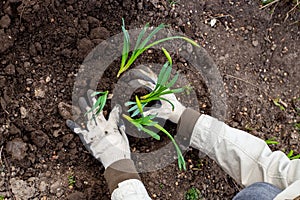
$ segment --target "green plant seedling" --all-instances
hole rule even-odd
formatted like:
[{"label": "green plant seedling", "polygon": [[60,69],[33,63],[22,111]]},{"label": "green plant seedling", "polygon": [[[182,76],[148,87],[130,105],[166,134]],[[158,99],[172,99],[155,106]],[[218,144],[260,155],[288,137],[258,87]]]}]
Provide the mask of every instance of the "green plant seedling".
[{"label": "green plant seedling", "polygon": [[197,47],[200,47],[196,42],[191,39],[188,38],[183,36],[174,36],[168,37],[158,40],[155,41],[149,44],[148,44],[150,40],[154,37],[154,35],[167,26],[163,24],[161,24],[156,28],[143,40],[144,37],[146,32],[149,27],[149,23],[147,23],[139,34],[134,48],[130,58],[127,57],[129,57],[130,45],[130,37],[128,32],[125,27],[125,23],[123,18],[122,20],[122,30],[124,37],[123,42],[123,46],[121,64],[117,76],[118,77],[129,68],[138,57],[140,55],[145,51],[153,46],[166,41],[168,40],[177,39],[182,39],[188,42]]},{"label": "green plant seedling", "polygon": [[198,200],[202,197],[200,192],[199,189],[198,189],[194,187],[190,188],[185,194],[185,200]]},{"label": "green plant seedling", "polygon": [[300,154],[294,156],[294,151],[292,150],[291,149],[287,155],[287,157],[291,160],[296,159],[300,159]]},{"label": "green plant seedling", "polygon": [[104,92],[95,92],[90,95],[93,97],[94,97],[98,95],[100,95],[97,100],[89,111],[88,111],[84,114],[87,114],[94,111],[95,110],[97,111],[94,113],[96,116],[100,114],[100,113],[103,109],[106,103],[108,94],[110,92],[106,91]]},{"label": "green plant seedling", "polygon": [[273,144],[276,145],[280,143],[277,141],[272,138],[273,139],[268,139],[264,141],[269,145]]},{"label": "green plant seedling", "polygon": [[141,102],[137,96],[136,97],[136,104],[138,108],[139,113],[141,117],[137,119],[134,119],[124,114],[122,115],[124,118],[135,126],[136,126],[139,131],[143,131],[148,134],[152,137],[157,140],[160,140],[160,136],[156,133],[145,127],[153,127],[166,134],[167,136],[172,142],[175,148],[178,158],[178,166],[181,171],[182,169],[186,170],[186,166],[184,158],[180,149],[178,145],[172,135],[155,121],[152,120],[157,116],[153,115],[144,116],[143,109]]},{"label": "green plant seedling", "polygon": [[[174,106],[172,102],[171,102],[167,99],[162,97],[163,95],[175,93],[179,93],[184,91],[184,88],[170,89],[176,82],[179,76],[178,72],[169,82],[172,68],[172,60],[170,56],[167,51],[164,48],[163,50],[168,60],[163,66],[158,76],[157,82],[155,88],[148,94],[141,97],[140,98],[140,102],[143,109],[149,102],[154,101],[160,100],[164,101],[167,101],[172,106],[172,110],[174,110]],[[133,112],[131,116],[132,117],[134,117],[140,113],[140,111],[136,102],[135,102],[130,101],[125,103],[126,106],[133,106],[127,111],[129,112]]]},{"label": "green plant seedling", "polygon": [[284,111],[285,109],[284,105],[283,104],[283,103],[280,98],[276,98],[272,100],[274,104],[275,105],[280,108],[280,110]]},{"label": "green plant seedling", "polygon": [[68,183],[69,187],[73,187],[75,184],[76,183],[75,178],[73,175],[69,175],[71,176],[68,176]]}]

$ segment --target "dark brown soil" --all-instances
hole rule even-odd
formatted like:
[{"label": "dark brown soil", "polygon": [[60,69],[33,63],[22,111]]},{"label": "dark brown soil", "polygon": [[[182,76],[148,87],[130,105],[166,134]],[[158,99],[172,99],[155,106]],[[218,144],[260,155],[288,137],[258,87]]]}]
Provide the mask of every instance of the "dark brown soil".
[{"label": "dark brown soil", "polygon": [[[111,199],[103,175],[104,167],[84,149],[79,138],[66,127],[65,122],[68,112],[60,110],[59,105],[72,104],[72,90],[77,72],[86,55],[98,44],[109,37],[121,32],[121,17],[125,18],[128,28],[141,27],[148,22],[155,26],[164,23],[194,39],[205,48],[216,63],[223,79],[226,92],[228,105],[226,122],[233,127],[245,130],[263,139],[274,139],[280,144],[270,146],[274,150],[281,150],[287,153],[292,150],[300,154],[299,133],[295,124],[300,122],[299,110],[300,106],[300,67],[300,24],[300,13],[296,10],[289,12],[294,4],[284,1],[265,9],[260,9],[260,1],[208,1],[176,1],[175,5],[168,1],[149,0],[125,1],[62,0],[3,0],[0,4],[0,104],[0,195],[8,199],[18,199],[23,191],[21,199]],[[204,199],[231,199],[242,187],[236,183],[214,162],[207,157],[199,156],[195,149],[184,155],[189,164],[187,172],[179,172],[176,161],[161,170],[140,174],[150,196],[154,199],[184,199],[185,192],[193,186],[199,189]],[[204,83],[193,85],[198,92],[199,104],[203,112],[210,114],[210,101]],[[149,150],[157,148],[162,144],[153,140],[146,147],[147,142],[138,143],[141,139],[130,138],[132,150]],[[281,98],[285,111],[281,110],[272,102],[276,98]],[[74,175],[76,183],[71,187],[68,182],[69,177]],[[183,65],[178,57],[175,66],[182,70]],[[216,24],[211,26],[211,19],[216,19]],[[171,131],[175,125],[170,124]]]}]

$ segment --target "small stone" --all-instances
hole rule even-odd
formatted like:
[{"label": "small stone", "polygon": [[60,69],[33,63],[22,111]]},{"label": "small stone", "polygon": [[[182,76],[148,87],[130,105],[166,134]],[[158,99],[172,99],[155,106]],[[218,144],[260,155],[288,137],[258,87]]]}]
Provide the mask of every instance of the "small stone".
[{"label": "small stone", "polygon": [[258,40],[254,40],[253,42],[252,40],[252,45],[255,47],[257,47],[259,43]]},{"label": "small stone", "polygon": [[276,49],[277,45],[275,44],[274,43],[271,47],[271,50],[274,51]]},{"label": "small stone", "polygon": [[6,151],[11,154],[13,158],[17,160],[21,160],[25,158],[27,149],[28,149],[27,145],[23,140],[19,138],[16,138],[11,141],[9,141],[6,145]]},{"label": "small stone", "polygon": [[0,29],[0,53],[2,53],[9,49],[9,48],[13,46],[14,42],[11,36],[10,36],[3,32],[5,31],[2,29]]},{"label": "small stone", "polygon": [[94,46],[91,40],[87,39],[88,38],[84,38],[80,40],[77,45],[77,48],[79,52],[81,57],[83,57],[87,55],[93,48]]},{"label": "small stone", "polygon": [[21,130],[18,128],[12,123],[10,126],[9,131],[9,132],[11,135],[15,135],[21,133]]},{"label": "small stone", "polygon": [[15,73],[15,66],[13,64],[9,64],[9,66],[8,64],[4,70],[7,75],[14,75]]},{"label": "small stone", "polygon": [[46,87],[42,85],[42,86],[35,88],[34,93],[35,97],[37,97],[44,98],[46,93]]},{"label": "small stone", "polygon": [[59,113],[65,120],[70,119],[74,120],[78,119],[79,116],[81,112],[80,109],[74,106],[73,107],[70,105],[63,102],[60,102],[58,105],[58,109]]},{"label": "small stone", "polygon": [[99,27],[92,29],[90,34],[90,38],[93,39],[107,39],[110,35],[109,31],[106,28],[102,27]]},{"label": "small stone", "polygon": [[51,81],[51,77],[47,76],[45,80],[46,84],[47,83]]},{"label": "small stone", "polygon": [[50,193],[54,194],[57,193],[58,190],[61,190],[60,186],[62,185],[60,181],[57,181],[53,183],[50,187]]},{"label": "small stone", "polygon": [[140,1],[137,5],[139,10],[142,10],[143,8],[143,0],[141,3]]},{"label": "small stone", "polygon": [[35,186],[29,186],[29,185],[26,181],[15,179],[17,178],[11,178],[9,184],[10,182],[10,185],[12,192],[14,195],[16,199],[30,199],[35,196],[36,190],[34,187]]},{"label": "small stone", "polygon": [[27,114],[27,111],[25,107],[21,106],[20,109],[21,118],[23,119],[26,118]]},{"label": "small stone", "polygon": [[212,20],[211,18],[210,25],[212,27],[214,27],[217,21],[217,19],[213,18]]},{"label": "small stone", "polygon": [[47,189],[48,185],[45,181],[41,181],[39,187],[39,191],[41,192],[45,192]]},{"label": "small stone", "polygon": [[8,15],[4,15],[0,20],[0,27],[3,28],[8,28],[10,26],[11,22],[11,20],[9,16]]},{"label": "small stone", "polygon": [[48,138],[47,134],[40,130],[38,130],[31,132],[30,135],[32,142],[37,146],[41,148],[42,147],[49,141],[49,136]]}]

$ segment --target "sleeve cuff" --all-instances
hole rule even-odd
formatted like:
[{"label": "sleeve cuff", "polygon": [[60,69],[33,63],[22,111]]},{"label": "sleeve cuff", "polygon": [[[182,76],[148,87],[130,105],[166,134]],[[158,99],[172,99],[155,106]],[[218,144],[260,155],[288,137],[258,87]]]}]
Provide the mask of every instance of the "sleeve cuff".
[{"label": "sleeve cuff", "polygon": [[180,118],[177,129],[177,133],[175,137],[176,142],[180,145],[181,149],[185,150],[189,147],[192,134],[195,125],[197,121],[201,114],[199,112],[192,110],[194,109],[187,108],[183,113]]},{"label": "sleeve cuff", "polygon": [[132,160],[130,159],[123,159],[113,163],[105,170],[104,175],[105,178],[108,184],[108,187],[111,194],[118,186],[118,184],[126,180],[133,179],[141,180],[140,177],[137,172],[134,164]]}]

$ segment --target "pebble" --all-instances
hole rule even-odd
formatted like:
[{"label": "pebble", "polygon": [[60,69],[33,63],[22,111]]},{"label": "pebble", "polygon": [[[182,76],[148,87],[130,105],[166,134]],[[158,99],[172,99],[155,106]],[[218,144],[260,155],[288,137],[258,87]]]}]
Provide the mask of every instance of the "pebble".
[{"label": "pebble", "polygon": [[45,97],[46,91],[45,92],[46,88],[43,86],[35,88],[34,93],[35,97],[45,98],[43,97]]},{"label": "pebble", "polygon": [[79,116],[81,112],[79,108],[75,107],[63,102],[60,102],[58,105],[58,110],[60,115],[61,115],[63,119],[68,120],[66,119],[71,119],[75,120],[78,119]]},{"label": "pebble", "polygon": [[252,40],[252,45],[255,47],[257,47],[259,43],[258,40],[254,40],[253,42]]},{"label": "pebble", "polygon": [[16,199],[31,199],[34,195],[35,197],[36,189],[33,187],[35,186],[29,186],[27,182],[22,180],[19,180],[15,178],[11,178],[10,181],[10,185],[12,192],[15,196]]},{"label": "pebble", "polygon": [[84,38],[80,40],[77,45],[77,49],[79,50],[80,56],[85,56],[91,51],[94,46],[93,42],[90,40],[86,38]]},{"label": "pebble", "polygon": [[274,43],[271,47],[271,50],[274,51],[276,49],[277,45],[275,44]]},{"label": "pebble", "polygon": [[8,28],[10,26],[11,22],[11,20],[9,16],[8,15],[4,15],[0,20],[0,27],[3,28]]},{"label": "pebble", "polygon": [[47,135],[47,134],[40,130],[37,130],[32,132],[31,131],[30,135],[32,142],[38,147],[42,148],[49,140],[48,136]]},{"label": "pebble", "polygon": [[6,144],[6,151],[11,154],[14,159],[19,160],[23,160],[21,159],[25,158],[27,149],[28,149],[27,145],[23,140],[19,138],[16,138],[10,141]]},{"label": "pebble", "polygon": [[50,193],[55,194],[60,190],[61,190],[60,185],[61,187],[61,182],[59,181],[57,181],[53,183],[50,187]]},{"label": "pebble", "polygon": [[27,114],[27,111],[25,107],[21,106],[20,109],[21,119],[22,119],[26,118]]},{"label": "pebble", "polygon": [[15,66],[12,64],[10,64],[6,66],[4,70],[7,75],[14,75],[15,73]]},{"label": "pebble", "polygon": [[45,181],[41,181],[39,185],[39,191],[41,192],[45,192],[47,189],[48,185]]},{"label": "pebble", "polygon": [[106,28],[102,27],[99,27],[92,29],[90,34],[90,38],[93,39],[107,39],[110,35],[110,33]]},{"label": "pebble", "polygon": [[9,49],[9,48],[13,46],[14,42],[11,36],[7,35],[2,28],[1,30],[0,28],[0,53],[2,53]]}]

